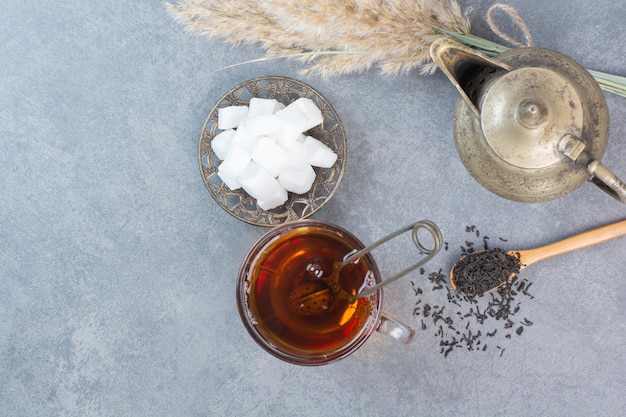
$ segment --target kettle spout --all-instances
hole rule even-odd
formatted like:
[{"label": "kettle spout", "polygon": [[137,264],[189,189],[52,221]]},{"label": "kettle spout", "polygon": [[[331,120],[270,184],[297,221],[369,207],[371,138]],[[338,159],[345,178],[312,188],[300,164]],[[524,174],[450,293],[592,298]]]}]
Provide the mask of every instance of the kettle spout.
[{"label": "kettle spout", "polygon": [[441,38],[432,43],[430,50],[430,54],[433,60],[457,89],[467,104],[473,111],[477,117],[480,117],[480,99],[489,79],[497,78],[501,72],[511,71],[511,67],[450,39]]}]

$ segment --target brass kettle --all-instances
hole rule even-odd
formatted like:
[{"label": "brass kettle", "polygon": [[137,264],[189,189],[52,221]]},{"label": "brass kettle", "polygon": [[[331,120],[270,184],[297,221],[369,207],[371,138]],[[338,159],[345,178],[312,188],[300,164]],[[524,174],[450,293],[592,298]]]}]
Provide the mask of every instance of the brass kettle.
[{"label": "brass kettle", "polygon": [[543,202],[558,198],[574,190],[588,179],[620,201],[626,204],[626,185],[600,162],[607,146],[609,126],[608,108],[599,86],[587,71],[570,58],[554,51],[533,47],[512,49],[493,59],[450,39],[440,39],[431,46],[430,53],[435,62],[458,89],[461,95],[456,104],[453,125],[456,148],[465,167],[480,184],[495,194],[513,201],[528,202]]}]

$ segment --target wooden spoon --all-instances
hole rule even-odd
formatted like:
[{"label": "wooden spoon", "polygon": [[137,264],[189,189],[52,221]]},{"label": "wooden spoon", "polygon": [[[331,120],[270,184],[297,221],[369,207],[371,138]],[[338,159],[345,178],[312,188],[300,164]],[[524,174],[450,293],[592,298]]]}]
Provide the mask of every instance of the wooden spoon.
[{"label": "wooden spoon", "polygon": [[[481,276],[477,274],[470,277],[472,281],[477,281],[466,285],[459,285],[458,289],[468,295],[478,295],[496,288],[503,284],[518,272],[535,263],[548,258],[597,244],[626,235],[626,219],[617,222],[584,232],[554,243],[533,249],[500,251],[507,256],[492,256],[491,261],[502,259],[503,263],[500,269],[500,276],[494,273],[492,277]],[[460,275],[461,270],[457,270],[458,267],[474,262],[472,270],[477,271],[482,271],[482,265],[478,265],[485,254],[499,250],[479,251],[462,257],[452,268],[450,274],[450,281],[453,288],[457,290],[457,279],[456,275]],[[511,258],[520,260],[516,270],[507,269],[505,263],[511,265],[516,264]],[[470,287],[472,294],[467,293]]]}]

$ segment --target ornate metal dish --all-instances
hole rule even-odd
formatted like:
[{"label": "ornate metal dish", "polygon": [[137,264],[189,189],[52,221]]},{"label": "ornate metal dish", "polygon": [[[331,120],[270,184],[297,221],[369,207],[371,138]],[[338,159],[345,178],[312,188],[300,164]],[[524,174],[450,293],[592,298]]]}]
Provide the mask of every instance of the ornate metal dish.
[{"label": "ornate metal dish", "polygon": [[[344,172],[346,157],[346,138],[343,126],[332,106],[321,94],[307,84],[289,78],[277,76],[269,76],[249,80],[235,87],[225,94],[209,112],[200,135],[199,148],[199,161],[202,178],[210,194],[221,207],[233,216],[247,223],[262,226],[271,226],[311,216],[327,203],[336,191]],[[211,147],[211,141],[219,132],[217,128],[218,108],[237,105],[248,105],[251,97],[273,98],[286,105],[302,97],[307,97],[314,101],[324,115],[322,124],[312,129],[307,133],[329,146],[338,156],[334,165],[330,168],[315,168],[316,178],[309,192],[304,194],[289,193],[289,197],[285,204],[268,211],[258,208],[255,199],[248,195],[243,189],[231,190],[225,185],[217,174],[218,167],[221,162],[214,153]]]}]

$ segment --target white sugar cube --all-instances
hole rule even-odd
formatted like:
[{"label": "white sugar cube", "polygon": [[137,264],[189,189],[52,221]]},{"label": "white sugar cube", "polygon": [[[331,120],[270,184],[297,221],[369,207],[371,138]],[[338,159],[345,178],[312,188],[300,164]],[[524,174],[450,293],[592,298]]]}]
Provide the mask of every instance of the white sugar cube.
[{"label": "white sugar cube", "polygon": [[279,183],[288,191],[298,194],[302,194],[308,192],[311,188],[316,176],[315,172],[310,165],[301,165],[301,167],[281,171],[278,177]]},{"label": "white sugar cube", "polygon": [[235,133],[235,129],[229,129],[221,132],[215,136],[211,142],[211,147],[213,151],[219,159],[224,160],[231,148],[233,143],[233,137]]},{"label": "white sugar cube", "polygon": [[268,99],[253,97],[249,103],[249,108],[248,117],[252,118],[253,117],[268,115],[272,115],[278,110],[285,107],[275,99]]},{"label": "white sugar cube", "polygon": [[322,123],[323,121],[323,116],[320,109],[317,106],[311,99],[302,97],[289,104],[287,107],[280,112],[284,112],[301,124],[301,132],[305,132],[310,129]]},{"label": "white sugar cube", "polygon": [[265,136],[272,135],[277,132],[281,130],[281,121],[278,116],[273,114],[269,115],[263,115],[252,117],[248,117],[244,120],[240,126],[240,128],[243,127],[251,134],[257,136]]},{"label": "white sugar cube", "polygon": [[249,195],[257,200],[257,204],[261,209],[269,210],[284,203],[288,197],[288,192],[302,194],[309,191],[316,177],[313,166],[329,168],[335,163],[337,156],[331,149],[316,139],[305,134],[310,129],[322,123],[323,117],[320,110],[310,98],[300,98],[286,106],[274,99],[251,98],[249,106],[231,106],[218,109],[218,128],[223,131],[215,136],[211,143],[213,151],[222,161],[218,168],[218,175],[226,185],[233,190],[243,187]]},{"label": "white sugar cube", "polygon": [[218,173],[220,172],[229,179],[238,179],[238,176],[244,171],[251,161],[252,157],[251,153],[245,149],[234,144],[225,158],[218,168]]},{"label": "white sugar cube", "polygon": [[286,147],[290,147],[301,134],[322,123],[323,117],[320,110],[311,99],[305,98],[300,98],[286,106],[283,110],[276,112],[276,116],[278,116],[282,122],[282,126],[281,130],[277,135],[277,142]]},{"label": "white sugar cube", "polygon": [[[287,165],[284,169],[291,169],[300,168],[304,165],[310,165],[307,160],[306,156],[307,152],[306,148],[304,144],[304,140],[298,139],[293,144],[293,145],[285,149],[289,157]],[[303,138],[305,137],[303,134]]]},{"label": "white sugar cube", "polygon": [[308,135],[303,143],[306,149],[306,159],[308,163],[314,166],[326,168],[332,167],[338,157],[330,148],[320,141]]},{"label": "white sugar cube", "polygon": [[238,146],[243,148],[252,153],[256,147],[259,141],[260,137],[249,130],[246,122],[244,121],[236,130],[232,139],[233,142],[233,146]]},{"label": "white sugar cube", "polygon": [[286,148],[291,147],[301,136],[303,132],[302,127],[304,124],[297,121],[284,114],[282,116],[277,113],[277,116],[279,116],[281,121],[281,129],[276,133],[274,135],[276,139],[277,143]]},{"label": "white sugar cube", "polygon": [[224,183],[229,189],[233,191],[238,189],[242,187],[238,180],[230,177],[218,168],[218,170],[217,174]]},{"label": "white sugar cube", "polygon": [[262,208],[267,210],[284,203],[288,197],[287,192],[273,176],[258,164],[252,161],[240,175],[237,179],[244,189],[253,197],[257,200],[258,205],[260,200],[263,204]]},{"label": "white sugar cube", "polygon": [[218,108],[218,128],[222,130],[230,129],[238,127],[241,121],[245,119],[248,113],[248,106],[227,106],[229,107]]},{"label": "white sugar cube", "polygon": [[283,103],[279,102],[277,102],[275,109],[275,113],[285,108],[286,107]]},{"label": "white sugar cube", "polygon": [[287,201],[288,196],[287,191],[283,189],[284,193],[278,193],[273,196],[268,200],[257,200],[257,206],[267,211],[279,206]]},{"label": "white sugar cube", "polygon": [[290,158],[286,150],[273,140],[267,137],[262,137],[259,142],[252,155],[252,160],[254,161],[270,173],[273,177],[277,177],[281,170],[288,165]]}]

